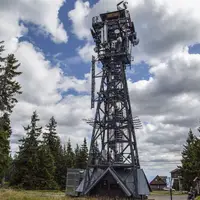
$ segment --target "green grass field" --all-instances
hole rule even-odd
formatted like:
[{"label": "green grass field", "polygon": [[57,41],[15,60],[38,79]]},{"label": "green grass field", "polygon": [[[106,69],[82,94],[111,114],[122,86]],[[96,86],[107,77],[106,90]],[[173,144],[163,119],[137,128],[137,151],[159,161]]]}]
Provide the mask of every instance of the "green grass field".
[{"label": "green grass field", "polygon": [[[6,189],[1,189],[0,192],[0,200],[75,200],[72,198],[68,197],[67,198],[63,192],[51,191],[25,191]],[[86,198],[76,198],[76,200],[83,200]],[[88,197],[87,200],[89,200]]]},{"label": "green grass field", "polygon": [[[30,191],[20,190],[4,189],[0,189],[0,200],[95,200],[95,198],[75,198],[66,197],[64,192],[56,191]],[[150,194],[152,195],[157,195],[155,196],[162,195],[169,195],[169,191],[155,191]],[[173,192],[173,195],[180,195],[183,193],[177,192]],[[199,197],[195,200],[200,200],[200,197]]]}]

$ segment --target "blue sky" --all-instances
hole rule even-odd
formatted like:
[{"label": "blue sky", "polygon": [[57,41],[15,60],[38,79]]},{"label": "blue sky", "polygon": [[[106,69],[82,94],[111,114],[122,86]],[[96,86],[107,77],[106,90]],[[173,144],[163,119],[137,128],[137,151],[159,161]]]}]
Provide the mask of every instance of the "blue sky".
[{"label": "blue sky", "polygon": [[[25,26],[27,26],[29,30],[28,34],[20,39],[22,40],[20,41],[29,41],[37,45],[37,47],[41,49],[49,60],[53,63],[51,64],[57,64],[56,59],[54,59],[54,56],[57,55],[57,60],[61,61],[61,66],[64,72],[70,76],[75,76],[78,78],[82,79],[84,76],[84,74],[89,72],[90,68],[90,63],[84,63],[79,57],[76,48],[81,47],[85,44],[85,41],[78,40],[76,35],[72,33],[72,23],[70,19],[68,17],[68,12],[73,9],[74,9],[74,3],[76,3],[72,0],[68,0],[70,1],[66,1],[59,11],[59,18],[62,23],[63,23],[64,27],[64,29],[68,32],[69,40],[66,45],[66,43],[57,44],[52,41],[50,37],[46,37],[42,34],[40,33],[38,34],[37,26],[34,25],[29,23],[25,23]],[[97,1],[90,1],[91,5]]]}]

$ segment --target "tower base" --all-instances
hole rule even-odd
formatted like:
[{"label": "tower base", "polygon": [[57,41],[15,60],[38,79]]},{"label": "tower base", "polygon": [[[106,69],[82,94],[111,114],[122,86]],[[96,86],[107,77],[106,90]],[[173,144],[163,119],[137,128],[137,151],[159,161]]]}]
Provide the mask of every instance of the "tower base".
[{"label": "tower base", "polygon": [[98,197],[98,199],[116,199],[116,198],[133,200],[134,199],[146,199],[146,198],[150,193],[151,189],[149,185],[148,181],[142,169],[138,169],[137,171],[138,187],[137,185],[138,190],[138,194],[133,194],[134,188],[135,188],[134,184],[134,180],[133,173],[130,169],[122,169],[118,168],[114,169],[110,167],[106,168],[108,169],[92,169],[91,168],[92,178],[89,183],[89,185],[85,185],[85,188],[83,184],[87,184],[85,179],[82,180],[80,184],[76,190],[76,192],[83,196],[89,196]]}]

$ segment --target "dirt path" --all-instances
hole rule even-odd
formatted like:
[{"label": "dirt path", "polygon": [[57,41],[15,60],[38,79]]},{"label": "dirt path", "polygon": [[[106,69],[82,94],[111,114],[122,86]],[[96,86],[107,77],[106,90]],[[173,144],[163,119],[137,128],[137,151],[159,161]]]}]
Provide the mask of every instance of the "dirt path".
[{"label": "dirt path", "polygon": [[[157,200],[170,200],[170,196],[166,195],[150,195],[148,199],[151,200],[151,199],[154,200],[152,199]],[[172,200],[187,200],[187,195],[176,195],[172,197]]]}]

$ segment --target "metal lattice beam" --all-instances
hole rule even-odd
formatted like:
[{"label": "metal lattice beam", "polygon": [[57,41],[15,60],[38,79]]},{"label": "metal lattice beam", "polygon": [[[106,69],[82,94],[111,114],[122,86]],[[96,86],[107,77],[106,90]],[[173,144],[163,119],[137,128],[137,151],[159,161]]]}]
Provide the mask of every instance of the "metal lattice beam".
[{"label": "metal lattice beam", "polygon": [[[130,193],[133,198],[138,197],[138,188],[137,171],[140,167],[135,133],[135,129],[139,129],[143,127],[138,117],[133,117],[132,114],[126,76],[126,66],[131,64],[132,59],[131,54],[132,47],[139,43],[135,30],[134,24],[131,20],[129,12],[127,8],[126,2],[122,1],[117,6],[118,10],[110,13],[105,13],[93,18],[91,32],[96,46],[94,50],[97,54],[97,58],[92,57],[92,70],[91,74],[92,78],[91,97],[91,105],[92,109],[97,101],[96,112],[94,119],[85,119],[86,122],[93,127],[88,163],[84,180],[84,184],[83,195],[89,195],[96,183],[94,180],[99,180],[105,170],[110,171],[115,178],[122,182],[121,185],[128,195]],[[101,62],[102,66],[102,71],[100,76],[95,75],[95,61]],[[101,77],[100,89],[95,99],[95,79]],[[127,174],[124,178],[119,174],[128,169]],[[131,177],[131,188],[127,185],[126,180]]]}]

